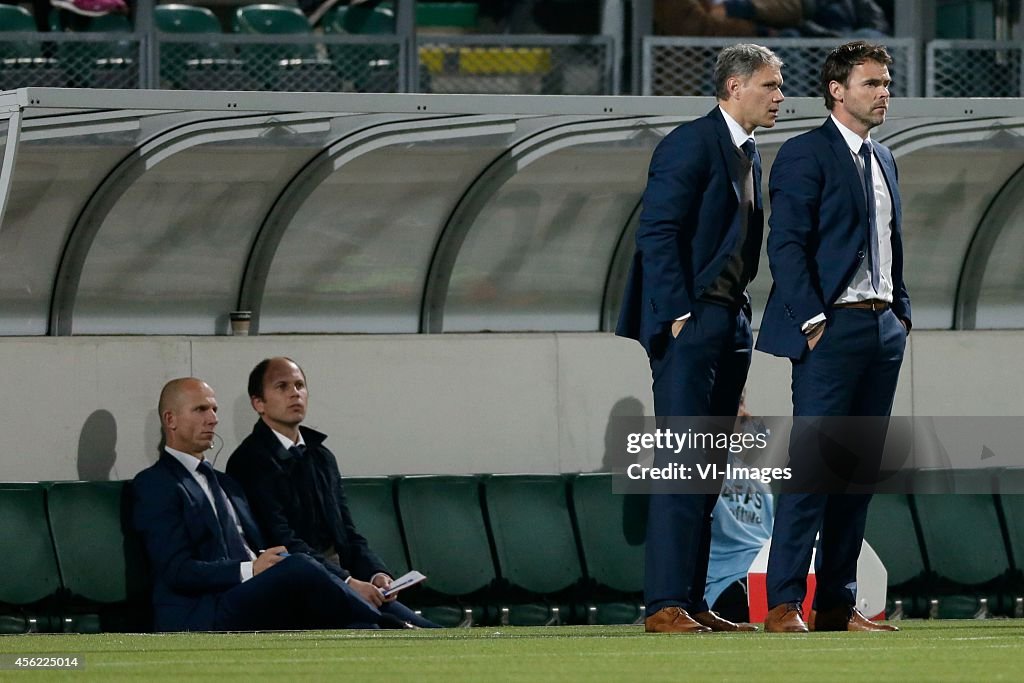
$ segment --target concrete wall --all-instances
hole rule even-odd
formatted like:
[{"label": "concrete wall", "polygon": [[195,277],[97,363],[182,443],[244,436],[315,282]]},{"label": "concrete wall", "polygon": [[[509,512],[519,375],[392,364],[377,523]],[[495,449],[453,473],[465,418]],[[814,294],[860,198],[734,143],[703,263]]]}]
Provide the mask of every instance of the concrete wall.
[{"label": "concrete wall", "polygon": [[[256,419],[244,391],[248,372],[259,359],[280,353],[295,358],[307,371],[311,392],[308,424],[326,431],[344,472],[349,475],[496,472],[570,472],[595,470],[618,455],[606,446],[610,415],[652,414],[648,365],[640,345],[605,334],[496,334],[480,335],[197,337],[141,337],[11,338],[0,340],[0,371],[6,396],[0,422],[4,453],[0,457],[0,480],[127,479],[155,460],[160,428],[155,406],[160,386],[170,378],[189,375],[205,378],[219,394],[223,448],[217,461],[219,469]],[[933,332],[913,333],[894,412],[909,415],[1024,415],[1024,383],[1016,362],[1024,331]],[[747,403],[761,415],[789,415],[789,362],[755,352]]]}]

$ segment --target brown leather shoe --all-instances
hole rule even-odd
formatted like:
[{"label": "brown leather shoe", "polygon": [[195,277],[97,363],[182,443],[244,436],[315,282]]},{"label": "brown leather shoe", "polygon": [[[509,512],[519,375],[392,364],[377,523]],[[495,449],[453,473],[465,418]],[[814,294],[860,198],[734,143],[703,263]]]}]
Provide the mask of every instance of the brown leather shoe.
[{"label": "brown leather shoe", "polygon": [[868,619],[858,610],[851,606],[841,605],[824,611],[811,612],[813,618],[810,622],[811,630],[821,632],[850,631],[885,632],[899,631],[898,627],[892,625],[874,622]]},{"label": "brown leather shoe", "polygon": [[802,618],[802,605],[798,603],[784,603],[769,610],[764,622],[765,631],[771,633],[807,633],[808,629]]},{"label": "brown leather shoe", "polygon": [[662,609],[645,619],[645,631],[653,633],[703,633],[710,632],[711,628],[702,625],[696,621],[682,608],[675,606],[671,606]]},{"label": "brown leather shoe", "polygon": [[692,619],[698,623],[709,628],[713,631],[720,632],[745,632],[756,631],[759,629],[752,624],[746,623],[735,623],[723,618],[718,614],[712,611],[705,611],[693,614]]}]

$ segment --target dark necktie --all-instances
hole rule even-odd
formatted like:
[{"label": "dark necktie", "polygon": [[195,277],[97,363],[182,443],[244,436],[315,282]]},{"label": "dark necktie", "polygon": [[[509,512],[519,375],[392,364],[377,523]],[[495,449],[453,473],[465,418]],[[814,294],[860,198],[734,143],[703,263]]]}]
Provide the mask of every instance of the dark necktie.
[{"label": "dark necktie", "polygon": [[288,451],[294,456],[298,458],[302,458],[305,454],[306,450],[306,446],[303,444],[295,444],[288,448]]},{"label": "dark necktie", "polygon": [[760,157],[753,139],[747,139],[741,146],[741,148],[751,163],[752,167],[752,180],[753,190],[752,199],[755,209],[758,204],[757,198],[759,189],[759,180],[761,176],[761,166]]},{"label": "dark necktie", "polygon": [[876,220],[874,189],[872,174],[872,147],[870,142],[864,141],[859,152],[862,162],[862,170],[868,219],[869,233],[868,237],[872,287],[877,292],[879,288],[880,276],[878,245],[878,234]]},{"label": "dark necktie", "polygon": [[228,559],[244,562],[251,559],[246,549],[246,544],[235,523],[229,511],[229,502],[225,493],[217,480],[214,469],[207,460],[202,460],[197,469],[207,480],[214,500],[217,515],[225,546],[228,552]]}]

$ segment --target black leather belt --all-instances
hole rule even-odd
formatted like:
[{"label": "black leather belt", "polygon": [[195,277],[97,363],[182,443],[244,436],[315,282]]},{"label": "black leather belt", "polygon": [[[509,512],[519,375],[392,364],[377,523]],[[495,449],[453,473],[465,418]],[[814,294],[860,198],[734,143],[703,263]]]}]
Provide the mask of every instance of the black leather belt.
[{"label": "black leather belt", "polygon": [[890,309],[890,303],[882,300],[866,300],[862,301],[845,303],[838,303],[833,306],[836,308],[867,309],[874,311],[884,311]]}]

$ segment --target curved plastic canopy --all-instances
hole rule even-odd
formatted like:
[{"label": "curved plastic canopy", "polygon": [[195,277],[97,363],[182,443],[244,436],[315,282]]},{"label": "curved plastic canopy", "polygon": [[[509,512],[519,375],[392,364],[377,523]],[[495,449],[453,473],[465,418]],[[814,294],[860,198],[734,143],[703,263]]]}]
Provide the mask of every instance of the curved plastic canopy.
[{"label": "curved plastic canopy", "polygon": [[[0,335],[136,334],[224,335],[231,310],[250,310],[258,333],[417,333],[500,331],[602,331],[614,327],[651,151],[668,130],[711,109],[710,98],[682,98],[298,94],[28,89],[0,94]],[[1024,328],[1024,102],[1013,100],[898,99],[875,137],[892,148],[900,169],[908,279],[919,329]],[[788,98],[777,127],[756,133],[766,170],[783,140],[820,124],[826,112],[817,99]],[[768,294],[770,274],[765,259],[751,290],[757,310]]]}]

